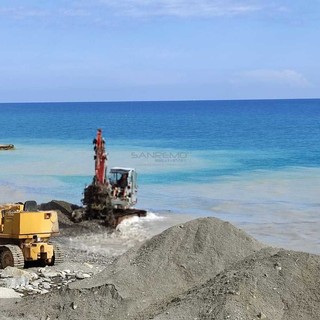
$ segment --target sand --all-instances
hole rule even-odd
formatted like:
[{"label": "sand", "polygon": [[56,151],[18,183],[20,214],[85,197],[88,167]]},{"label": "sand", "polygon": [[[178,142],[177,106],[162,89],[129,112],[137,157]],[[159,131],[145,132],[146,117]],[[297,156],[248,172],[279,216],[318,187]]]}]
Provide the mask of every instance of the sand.
[{"label": "sand", "polygon": [[257,241],[241,230],[228,223],[215,218],[199,218],[183,224],[172,227],[124,253],[91,278],[71,283],[69,286],[43,295],[23,298],[16,301],[12,299],[1,299],[0,319],[122,319],[234,319],[266,319],[281,320],[320,319],[320,256],[311,254],[269,247]]}]

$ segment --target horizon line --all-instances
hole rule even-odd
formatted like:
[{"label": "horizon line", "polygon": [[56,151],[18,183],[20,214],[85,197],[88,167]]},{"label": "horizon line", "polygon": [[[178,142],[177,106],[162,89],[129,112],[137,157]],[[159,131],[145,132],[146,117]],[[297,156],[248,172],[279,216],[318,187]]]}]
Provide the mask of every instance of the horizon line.
[{"label": "horizon line", "polygon": [[169,100],[171,99],[165,100],[99,100],[77,101],[43,101],[15,102],[0,102],[0,105],[7,104],[46,104],[65,103],[69,104],[78,103],[138,103],[161,102],[197,102],[224,101],[258,101],[293,100],[320,100],[320,97],[316,98],[314,97],[312,98],[257,98],[225,99],[175,99]]}]

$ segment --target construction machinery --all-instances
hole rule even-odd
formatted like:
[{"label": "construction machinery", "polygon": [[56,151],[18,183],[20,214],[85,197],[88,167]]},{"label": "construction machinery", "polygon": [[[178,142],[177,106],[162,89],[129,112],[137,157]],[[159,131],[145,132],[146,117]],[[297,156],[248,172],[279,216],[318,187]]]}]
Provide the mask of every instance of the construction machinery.
[{"label": "construction machinery", "polygon": [[56,211],[38,211],[38,207],[36,201],[26,201],[25,203],[5,204],[0,206],[1,221],[0,228],[0,268],[5,268],[8,266],[22,268],[26,265],[32,265],[37,264],[42,266],[49,265],[53,265],[63,261],[63,254],[61,248],[56,244],[51,243],[51,237],[59,233],[58,217]]},{"label": "construction machinery", "polygon": [[105,146],[105,141],[102,136],[102,130],[98,129],[96,137],[93,141],[94,147],[95,172],[92,183],[85,187],[82,202],[85,208],[84,214],[81,218],[90,219],[104,219],[106,226],[114,228],[124,219],[133,216],[146,216],[147,212],[144,210],[133,208],[137,201],[137,174],[134,168],[112,167],[107,178],[107,156]]}]

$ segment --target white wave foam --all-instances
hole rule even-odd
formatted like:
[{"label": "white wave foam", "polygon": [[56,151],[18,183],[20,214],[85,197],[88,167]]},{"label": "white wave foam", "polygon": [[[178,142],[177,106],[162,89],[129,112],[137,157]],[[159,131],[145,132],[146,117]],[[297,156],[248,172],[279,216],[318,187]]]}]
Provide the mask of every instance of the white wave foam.
[{"label": "white wave foam", "polygon": [[123,253],[132,247],[139,244],[166,229],[176,224],[185,222],[185,221],[190,220],[190,216],[174,214],[168,215],[164,215],[154,212],[148,212],[146,217],[134,217],[123,220],[118,226],[116,230],[111,233],[107,232],[94,233],[96,234],[83,235],[68,239],[68,246],[72,248],[79,249],[84,251],[102,254],[106,256],[106,257],[117,256]]},{"label": "white wave foam", "polygon": [[151,223],[165,219],[165,217],[161,216],[156,213],[152,212],[148,212],[146,217],[140,217],[135,216],[124,220],[117,226],[116,231],[114,235],[120,238],[136,242],[136,241],[140,242],[145,240],[150,237],[151,237],[152,233],[150,227],[150,223]]}]

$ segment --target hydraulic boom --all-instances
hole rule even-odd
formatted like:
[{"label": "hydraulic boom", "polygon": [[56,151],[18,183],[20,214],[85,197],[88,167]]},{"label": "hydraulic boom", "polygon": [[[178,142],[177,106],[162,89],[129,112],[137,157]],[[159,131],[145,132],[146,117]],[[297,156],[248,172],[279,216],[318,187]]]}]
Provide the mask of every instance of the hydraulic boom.
[{"label": "hydraulic boom", "polygon": [[84,188],[84,197],[82,201],[84,205],[84,216],[80,215],[82,219],[104,219],[107,226],[116,227],[122,220],[131,216],[146,216],[146,212],[147,211],[133,208],[137,201],[137,175],[135,169],[119,167],[111,168],[109,180],[107,177],[107,157],[105,147],[105,141],[102,136],[102,130],[98,128],[96,137],[93,141],[94,147],[95,172],[92,183]]}]

